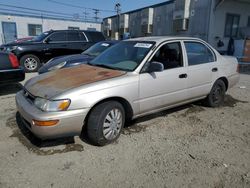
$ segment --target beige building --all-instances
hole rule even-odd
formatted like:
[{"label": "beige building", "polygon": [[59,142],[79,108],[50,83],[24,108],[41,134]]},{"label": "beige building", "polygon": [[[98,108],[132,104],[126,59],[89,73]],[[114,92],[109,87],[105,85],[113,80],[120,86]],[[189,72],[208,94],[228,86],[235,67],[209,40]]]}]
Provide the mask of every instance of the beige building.
[{"label": "beige building", "polygon": [[92,30],[101,31],[101,23],[79,21],[71,19],[59,19],[47,17],[35,16],[30,16],[12,13],[13,14],[6,14],[0,13],[0,23],[1,21],[0,30],[0,44],[10,42],[18,38],[32,37],[38,35],[43,32],[46,31],[53,29],[54,30],[76,29],[87,30]]}]

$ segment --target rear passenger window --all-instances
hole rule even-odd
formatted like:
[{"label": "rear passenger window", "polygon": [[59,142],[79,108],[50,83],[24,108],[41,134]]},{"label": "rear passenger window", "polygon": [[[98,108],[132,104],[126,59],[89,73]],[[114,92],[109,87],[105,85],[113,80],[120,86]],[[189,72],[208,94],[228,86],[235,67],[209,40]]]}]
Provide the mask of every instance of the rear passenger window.
[{"label": "rear passenger window", "polygon": [[100,32],[89,31],[85,31],[85,33],[90,41],[95,42],[104,41],[105,39],[102,33]]},{"label": "rear passenger window", "polygon": [[80,36],[79,32],[68,32],[68,41],[80,41]]},{"label": "rear passenger window", "polygon": [[216,61],[214,56],[210,49],[203,44],[196,42],[185,42],[184,41],[187,54],[188,59],[188,63],[190,66],[195,65],[207,63]]}]

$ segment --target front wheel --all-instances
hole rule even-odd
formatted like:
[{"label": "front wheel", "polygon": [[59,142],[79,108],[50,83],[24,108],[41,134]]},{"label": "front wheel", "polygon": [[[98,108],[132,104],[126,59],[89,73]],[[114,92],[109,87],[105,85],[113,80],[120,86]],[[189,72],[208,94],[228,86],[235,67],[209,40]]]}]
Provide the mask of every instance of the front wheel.
[{"label": "front wheel", "polygon": [[226,91],[226,87],[224,82],[221,80],[217,80],[214,84],[209,94],[205,100],[206,101],[204,101],[207,106],[212,107],[216,107],[221,106],[224,102],[225,95]]},{"label": "front wheel", "polygon": [[110,143],[116,140],[120,135],[125,122],[125,112],[123,107],[119,102],[113,101],[107,101],[96,106],[91,112],[87,122],[87,128],[88,136],[92,143],[96,145],[102,146],[106,144]]},{"label": "front wheel", "polygon": [[25,56],[21,57],[20,61],[21,65],[24,67],[25,72],[35,72],[40,68],[41,64],[40,60],[37,56],[30,54],[26,55],[23,55]]}]

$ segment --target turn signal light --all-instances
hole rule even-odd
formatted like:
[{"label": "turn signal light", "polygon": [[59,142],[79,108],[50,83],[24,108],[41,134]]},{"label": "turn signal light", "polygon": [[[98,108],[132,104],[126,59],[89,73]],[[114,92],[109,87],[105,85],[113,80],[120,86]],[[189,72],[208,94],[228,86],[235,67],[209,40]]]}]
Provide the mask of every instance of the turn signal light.
[{"label": "turn signal light", "polygon": [[33,124],[37,126],[55,126],[59,121],[60,120],[55,120],[43,121],[33,120]]}]

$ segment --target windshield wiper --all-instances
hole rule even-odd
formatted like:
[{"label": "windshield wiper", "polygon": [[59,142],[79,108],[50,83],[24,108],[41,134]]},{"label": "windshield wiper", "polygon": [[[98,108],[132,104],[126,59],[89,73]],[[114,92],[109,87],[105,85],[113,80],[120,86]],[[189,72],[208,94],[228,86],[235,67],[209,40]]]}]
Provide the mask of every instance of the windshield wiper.
[{"label": "windshield wiper", "polygon": [[93,64],[89,62],[87,62],[88,65],[95,66],[99,67],[106,68],[114,70],[118,70],[123,71],[130,72],[132,71],[128,69],[124,69],[116,67],[109,66],[104,64]]}]

